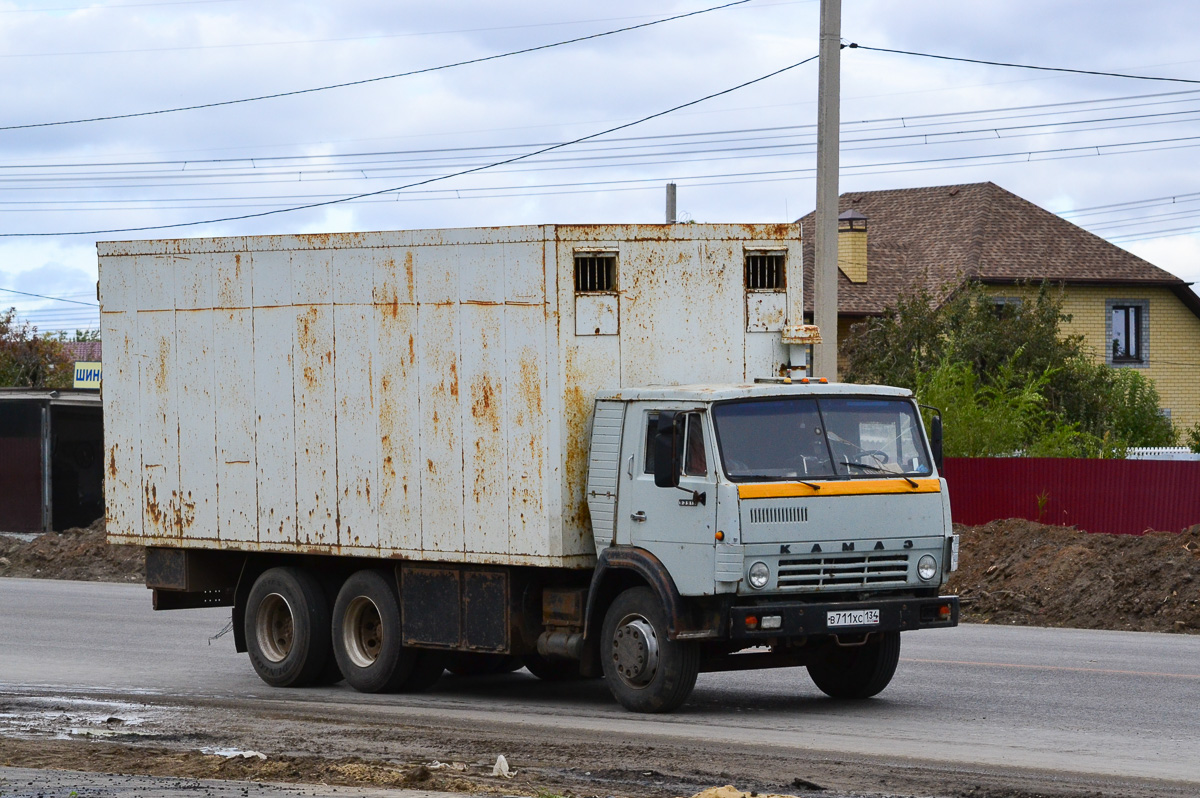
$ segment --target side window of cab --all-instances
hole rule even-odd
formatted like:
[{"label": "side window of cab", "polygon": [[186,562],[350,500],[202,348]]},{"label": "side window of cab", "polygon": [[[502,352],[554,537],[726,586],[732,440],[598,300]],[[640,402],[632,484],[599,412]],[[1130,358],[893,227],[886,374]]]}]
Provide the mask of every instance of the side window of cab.
[{"label": "side window of cab", "polygon": [[[704,439],[702,414],[695,412],[686,413],[683,441],[683,476],[708,476],[707,454]],[[644,443],[644,464],[643,473],[650,474],[654,473],[654,439],[658,426],[659,412],[653,411],[646,415]]]}]

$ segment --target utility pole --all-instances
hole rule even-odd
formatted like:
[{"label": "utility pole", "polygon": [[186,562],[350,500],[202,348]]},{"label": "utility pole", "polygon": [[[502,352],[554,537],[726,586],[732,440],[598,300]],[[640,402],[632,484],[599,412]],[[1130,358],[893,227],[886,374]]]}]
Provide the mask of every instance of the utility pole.
[{"label": "utility pole", "polygon": [[814,245],[814,323],[819,327],[822,343],[814,345],[814,376],[836,380],[838,343],[837,324],[837,268],[840,123],[840,20],[841,0],[821,0],[818,107],[818,135]]},{"label": "utility pole", "polygon": [[666,201],[665,218],[666,224],[675,224],[677,220],[676,208],[677,188],[675,183],[670,182],[666,184]]}]

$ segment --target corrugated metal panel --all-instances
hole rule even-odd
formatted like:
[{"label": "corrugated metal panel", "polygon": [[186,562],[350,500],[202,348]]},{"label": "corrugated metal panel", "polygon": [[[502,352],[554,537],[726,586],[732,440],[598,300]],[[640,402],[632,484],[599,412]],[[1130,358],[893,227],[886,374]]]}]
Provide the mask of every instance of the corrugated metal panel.
[{"label": "corrugated metal panel", "polygon": [[217,511],[216,537],[233,541],[258,541],[258,489],[255,462],[255,390],[252,255],[237,253],[231,257],[213,258],[215,305],[213,313],[212,356],[216,377],[216,447],[217,481],[215,492]]},{"label": "corrugated metal panel", "polygon": [[177,359],[175,345],[175,317],[173,311],[153,310],[138,313],[137,341],[142,348],[136,353],[139,367],[140,394],[139,425],[141,448],[143,533],[150,538],[177,539],[179,535],[179,434],[177,370]]},{"label": "corrugated metal panel", "polygon": [[[420,455],[425,465],[421,471],[422,523],[422,551],[439,552],[460,560],[465,549],[463,524],[464,494],[463,473],[461,385],[459,375],[459,305],[426,303],[418,306],[417,343],[420,420],[419,425]],[[418,289],[423,275],[429,271],[418,258]]]},{"label": "corrugated metal panel", "polygon": [[420,444],[420,410],[416,347],[417,315],[413,253],[408,251],[399,256],[386,250],[373,255],[375,314],[378,339],[378,356],[373,380],[375,401],[378,409],[378,447],[379,489],[378,520],[381,550],[411,552],[420,551],[422,515]]},{"label": "corrugated metal panel", "polygon": [[255,410],[255,459],[258,500],[258,539],[260,543],[292,544],[296,543],[296,474],[294,380],[292,355],[296,313],[293,302],[291,253],[283,251],[254,252],[252,294],[254,306],[252,322],[253,335]]},{"label": "corrugated metal panel", "polygon": [[102,335],[107,344],[109,359],[106,363],[105,389],[103,393],[105,446],[104,471],[106,528],[112,533],[141,537],[143,532],[141,502],[141,462],[139,422],[140,402],[139,367],[134,347],[137,335],[136,293],[132,281],[135,269],[131,258],[117,258],[103,265],[105,310],[101,315]]},{"label": "corrugated metal panel", "polygon": [[1005,518],[1023,518],[1050,524],[1075,526],[1092,533],[1139,534],[1149,530],[1176,531],[1200,522],[1200,462],[1027,458],[948,458],[944,467],[954,522],[973,525]]},{"label": "corrugated metal panel", "polygon": [[[509,553],[508,507],[509,495],[509,475],[506,461],[508,433],[505,410],[508,400],[505,382],[506,347],[503,303],[495,300],[489,304],[462,304],[461,311],[463,344],[461,362],[461,374],[464,393],[462,424],[464,456],[464,538],[466,552]],[[492,279],[493,286],[498,288],[496,299],[502,297],[502,286]]]}]

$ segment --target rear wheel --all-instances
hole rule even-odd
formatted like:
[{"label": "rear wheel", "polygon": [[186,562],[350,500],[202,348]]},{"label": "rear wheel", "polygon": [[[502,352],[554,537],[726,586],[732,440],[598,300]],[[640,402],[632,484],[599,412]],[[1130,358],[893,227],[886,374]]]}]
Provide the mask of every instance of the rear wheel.
[{"label": "rear wheel", "polygon": [[248,596],[244,621],[245,638],[252,665],[263,681],[276,687],[299,687],[314,683],[327,671],[330,654],[330,611],[328,599],[317,580],[307,570],[291,567],[277,567],[266,571],[258,577]]},{"label": "rear wheel", "polygon": [[857,646],[840,646],[831,641],[815,660],[807,666],[811,678],[818,688],[831,697],[843,699],[864,699],[877,695],[889,684],[897,668],[900,650],[900,633],[895,631],[872,634],[864,644]]},{"label": "rear wheel", "polygon": [[333,610],[333,647],[338,666],[347,683],[359,692],[376,693],[424,690],[433,684],[442,673],[441,653],[408,648],[402,644],[401,619],[398,593],[392,581],[378,571],[363,570],[355,573],[341,586]]},{"label": "rear wheel", "polygon": [[604,621],[601,642],[601,660],[605,678],[611,692],[621,705],[632,711],[653,713],[670,711],[681,705],[693,691],[699,668],[699,650],[695,643],[669,640],[666,614],[654,592],[646,587],[630,588],[620,594],[609,608]]}]

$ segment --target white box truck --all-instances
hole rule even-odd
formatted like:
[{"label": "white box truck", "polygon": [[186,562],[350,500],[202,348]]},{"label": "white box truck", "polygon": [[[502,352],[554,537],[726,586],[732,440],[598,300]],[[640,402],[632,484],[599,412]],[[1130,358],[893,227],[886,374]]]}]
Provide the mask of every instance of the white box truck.
[{"label": "white box truck", "polygon": [[958,599],[939,594],[957,556],[945,484],[936,471],[939,429],[927,437],[915,402],[906,390],[805,379],[800,232],[795,225],[678,224],[548,226],[99,243],[103,341],[107,529],[110,542],[146,546],[147,580],[157,610],[230,605],[236,645],[271,686],[345,682],[362,691],[423,690],[448,669],[459,675],[521,666],[546,679],[604,677],[619,703],[635,711],[668,711],[687,699],[699,671],[806,665],[821,690],[838,697],[871,697],[886,686],[898,664],[900,631],[957,625]]}]

